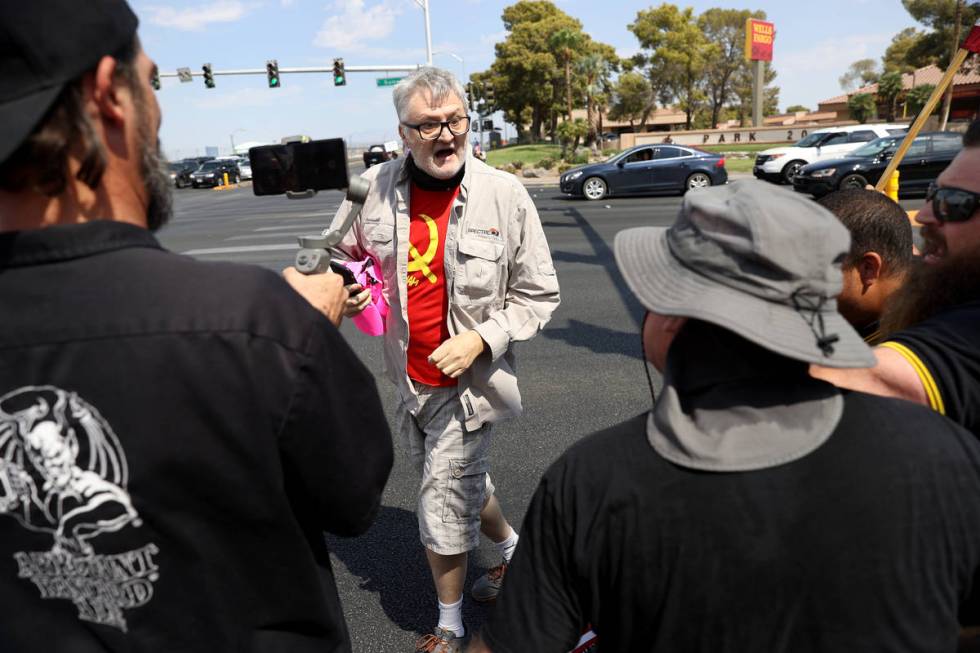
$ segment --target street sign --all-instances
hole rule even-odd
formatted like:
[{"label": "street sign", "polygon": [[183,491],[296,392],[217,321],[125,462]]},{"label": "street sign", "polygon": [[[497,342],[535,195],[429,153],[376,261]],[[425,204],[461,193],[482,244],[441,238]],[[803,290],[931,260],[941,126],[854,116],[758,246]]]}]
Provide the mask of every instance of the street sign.
[{"label": "street sign", "polygon": [[394,86],[401,81],[405,77],[387,77],[385,78],[377,78],[376,81],[378,87]]},{"label": "street sign", "polygon": [[192,82],[192,74],[190,68],[186,67],[182,67],[177,69],[178,79],[179,77],[180,82]]}]

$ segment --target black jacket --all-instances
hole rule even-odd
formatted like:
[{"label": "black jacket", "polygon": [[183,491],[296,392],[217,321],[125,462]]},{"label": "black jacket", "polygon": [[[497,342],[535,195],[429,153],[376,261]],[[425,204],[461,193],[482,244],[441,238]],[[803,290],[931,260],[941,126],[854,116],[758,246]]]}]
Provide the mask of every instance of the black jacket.
[{"label": "black jacket", "polygon": [[255,267],[201,262],[165,251],[147,230],[114,221],[0,234],[0,607],[0,648],[6,653],[29,651],[348,651],[350,646],[322,532],[354,535],[366,530],[375,515],[392,462],[392,442],[373,379],[333,326],[274,274]]}]

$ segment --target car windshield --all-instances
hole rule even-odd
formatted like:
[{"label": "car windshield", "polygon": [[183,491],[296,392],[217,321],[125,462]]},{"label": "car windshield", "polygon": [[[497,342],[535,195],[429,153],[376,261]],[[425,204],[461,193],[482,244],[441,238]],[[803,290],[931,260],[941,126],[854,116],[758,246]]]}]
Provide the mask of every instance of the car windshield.
[{"label": "car windshield", "polygon": [[889,149],[893,149],[900,139],[893,137],[884,137],[873,140],[848,154],[849,157],[871,157],[876,156]]},{"label": "car windshield", "polygon": [[222,166],[220,162],[213,161],[211,162],[207,162],[203,164],[200,169],[203,171],[211,171],[216,169]]},{"label": "car windshield", "polygon": [[796,143],[795,147],[815,147],[826,138],[828,134],[826,131],[822,133],[812,133],[802,139]]}]

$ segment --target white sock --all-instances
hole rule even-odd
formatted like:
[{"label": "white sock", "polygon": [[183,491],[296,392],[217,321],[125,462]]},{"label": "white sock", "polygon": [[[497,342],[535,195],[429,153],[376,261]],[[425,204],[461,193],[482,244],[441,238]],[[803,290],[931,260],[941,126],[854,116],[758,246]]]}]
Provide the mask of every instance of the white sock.
[{"label": "white sock", "polygon": [[465,637],[465,629],[462,622],[461,611],[463,600],[461,595],[459,600],[451,604],[445,604],[440,601],[438,602],[440,614],[438,627],[453,631],[457,637]]},{"label": "white sock", "polygon": [[503,558],[506,563],[510,562],[517,545],[519,537],[515,530],[511,529],[511,534],[503,541],[495,543]]}]

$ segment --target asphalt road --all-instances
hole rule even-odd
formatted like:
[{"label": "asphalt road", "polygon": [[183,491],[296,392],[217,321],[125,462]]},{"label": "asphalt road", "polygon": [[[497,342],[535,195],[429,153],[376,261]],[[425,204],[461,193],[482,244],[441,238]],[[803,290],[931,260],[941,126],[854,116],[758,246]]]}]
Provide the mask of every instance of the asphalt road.
[{"label": "asphalt road", "polygon": [[[638,335],[642,312],[616,269],[611,249],[616,232],[634,226],[669,226],[681,202],[679,197],[632,198],[590,202],[562,198],[556,187],[529,188],[541,217],[562,286],[562,304],[545,330],[530,342],[517,345],[518,372],[526,414],[495,428],[491,468],[499,498],[509,519],[518,527],[541,474],[558,455],[583,435],[629,418],[651,406]],[[418,537],[414,511],[417,481],[401,442],[396,442],[396,460],[378,519],[368,533],[356,539],[329,538],[337,580],[355,650],[366,653],[409,652],[417,635],[430,631],[438,619],[435,594]],[[249,187],[226,191],[184,189],[175,193],[176,217],[158,236],[168,249],[208,260],[222,260],[259,265],[278,271],[290,263],[296,249],[296,236],[318,233],[329,221],[342,199],[340,192],[325,192],[310,200],[289,200],[283,197],[254,197]],[[348,322],[341,327],[349,342],[374,373],[390,419],[394,403],[393,387],[382,376],[380,340],[361,334]],[[493,546],[486,542],[471,557],[467,585],[498,561]],[[464,620],[471,633],[479,628],[490,608],[464,600]],[[661,380],[651,368],[658,391]],[[902,203],[917,208],[916,201]]]}]

